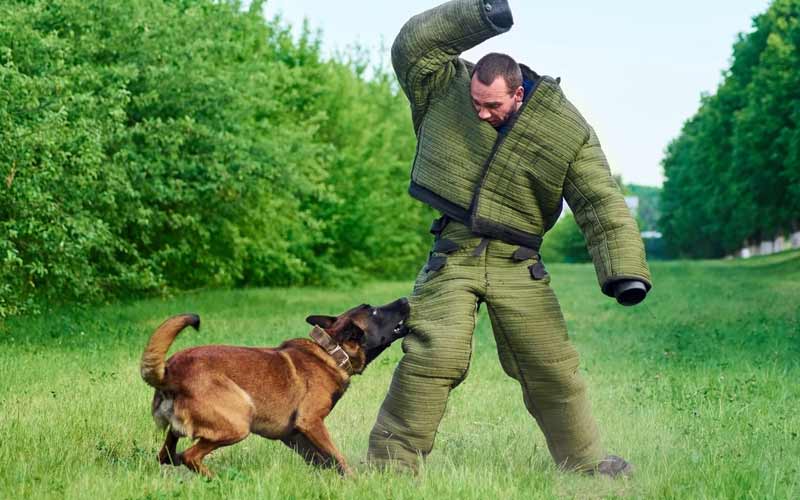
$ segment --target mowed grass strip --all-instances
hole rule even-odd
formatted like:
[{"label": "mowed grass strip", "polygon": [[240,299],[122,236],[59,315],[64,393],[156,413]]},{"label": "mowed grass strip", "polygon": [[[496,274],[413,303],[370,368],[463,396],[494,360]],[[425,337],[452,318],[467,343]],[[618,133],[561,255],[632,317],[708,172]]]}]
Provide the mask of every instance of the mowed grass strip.
[{"label": "mowed grass strip", "polygon": [[208,343],[274,346],[286,338],[307,336],[306,315],[317,313],[335,314],[362,302],[382,304],[408,293],[412,283],[377,283],[350,290],[276,289],[203,292],[114,306],[65,310],[37,317],[13,318],[0,326],[0,497],[5,498],[327,498],[581,498],[627,496],[653,498],[799,498],[800,486],[800,252],[750,260],[652,263],[656,288],[642,305],[625,309],[600,294],[590,265],[554,265],[549,268],[573,338],[582,356],[582,366],[607,449],[628,458],[637,468],[632,480],[596,479],[556,471],[537,426],[524,409],[518,384],[501,372],[485,307],[480,313],[469,377],[452,394],[432,455],[419,476],[378,473],[364,467],[368,434],[402,351],[397,344],[352,382],[352,386],[326,421],[338,446],[357,471],[357,477],[342,481],[334,472],[311,469],[280,443],[252,437],[237,445],[217,451],[206,462],[218,476],[210,481],[177,469],[160,467],[154,459],[163,437],[151,421],[149,404],[153,391],[138,378],[138,363],[144,344],[154,328],[169,315],[188,311],[200,313],[203,324],[199,333],[187,329],[178,339],[174,349]]}]

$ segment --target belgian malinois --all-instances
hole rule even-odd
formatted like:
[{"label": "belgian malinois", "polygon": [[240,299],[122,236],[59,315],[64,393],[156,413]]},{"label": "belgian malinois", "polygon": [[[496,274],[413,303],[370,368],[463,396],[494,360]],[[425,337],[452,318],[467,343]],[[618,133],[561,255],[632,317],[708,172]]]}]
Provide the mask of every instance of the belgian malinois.
[{"label": "belgian malinois", "polygon": [[[352,375],[361,374],[367,365],[393,342],[407,333],[404,323],[409,313],[408,301],[403,298],[381,307],[360,305],[338,316],[310,316],[305,320],[313,326],[310,339],[301,338],[284,341],[278,348],[258,348],[217,345],[200,346],[179,351],[165,362],[165,355],[179,332],[187,326],[199,328],[200,318],[193,314],[183,314],[168,319],[158,327],[151,337],[142,357],[140,369],[143,380],[155,389],[152,405],[153,418],[163,428],[167,428],[166,440],[157,457],[161,464],[185,465],[193,471],[210,476],[210,471],[202,462],[205,456],[217,448],[234,444],[246,438],[251,432],[267,438],[280,440],[300,454],[308,463],[320,466],[336,466],[341,474],[348,476],[351,472],[344,458],[335,446],[323,422],[347,388]],[[196,443],[181,453],[175,453],[179,437],[197,439]]]}]

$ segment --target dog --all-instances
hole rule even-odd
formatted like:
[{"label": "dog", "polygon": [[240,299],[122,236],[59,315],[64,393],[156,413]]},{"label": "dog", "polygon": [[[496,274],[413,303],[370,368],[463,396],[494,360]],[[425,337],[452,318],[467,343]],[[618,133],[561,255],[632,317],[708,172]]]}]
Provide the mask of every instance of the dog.
[{"label": "dog", "polygon": [[[396,340],[406,335],[405,321],[409,313],[408,300],[402,298],[384,306],[375,307],[365,304],[353,308],[338,316],[308,316],[305,321],[314,326],[310,338],[289,339],[276,348],[257,348],[221,345],[198,346],[179,351],[165,362],[166,353],[177,336],[187,325],[199,330],[200,318],[194,314],[177,315],[166,320],[153,333],[142,356],[140,370],[143,380],[155,389],[152,405],[152,417],[162,429],[167,429],[165,442],[157,457],[161,464],[184,465],[194,472],[210,477],[212,473],[201,461],[216,448],[235,444],[253,433],[266,438],[279,440],[300,454],[311,465],[336,468],[342,476],[352,473],[345,460],[332,441],[324,421],[348,387],[351,376],[362,373],[368,364]],[[176,453],[177,442],[182,436],[198,441],[180,454]]]}]

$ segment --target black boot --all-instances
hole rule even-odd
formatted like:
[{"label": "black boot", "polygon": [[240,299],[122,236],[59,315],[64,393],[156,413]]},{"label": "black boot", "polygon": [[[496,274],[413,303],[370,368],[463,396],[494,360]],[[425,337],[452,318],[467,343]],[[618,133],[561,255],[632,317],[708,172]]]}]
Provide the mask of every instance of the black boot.
[{"label": "black boot", "polygon": [[613,455],[608,455],[593,469],[589,471],[589,475],[604,475],[610,477],[630,477],[633,472],[633,466],[619,456]]}]

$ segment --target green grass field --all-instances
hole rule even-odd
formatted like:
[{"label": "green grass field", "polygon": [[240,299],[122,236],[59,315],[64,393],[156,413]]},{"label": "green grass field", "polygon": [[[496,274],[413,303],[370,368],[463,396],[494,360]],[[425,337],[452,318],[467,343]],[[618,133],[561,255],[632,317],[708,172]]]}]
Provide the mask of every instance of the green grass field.
[{"label": "green grass field", "polygon": [[309,333],[303,318],[311,313],[338,313],[359,302],[383,303],[410,292],[411,282],[372,284],[349,290],[297,289],[266,289],[196,292],[165,300],[146,300],[121,305],[60,311],[46,316],[15,318],[0,324],[0,498],[9,498],[349,498],[594,498],[624,496],[650,498],[800,498],[800,252],[742,261],[652,263],[656,289],[640,307],[624,308],[600,294],[590,265],[549,266],[574,341],[580,351],[593,405],[608,450],[626,457],[636,466],[636,476],[627,480],[597,479],[559,472],[552,465],[540,432],[523,407],[519,385],[505,376],[499,365],[488,319],[483,309],[475,335],[474,357],[468,378],[452,395],[433,451],[419,477],[369,471],[363,464],[369,432],[401,352],[397,344],[357,379],[327,421],[335,441],[358,473],[354,479],[342,480],[334,472],[313,470],[280,443],[255,437],[212,454],[206,462],[217,475],[213,481],[194,476],[182,469],[161,468],[154,459],[163,437],[151,421],[149,406],[152,390],[138,378],[138,360],[149,334],[166,316],[187,311],[199,312],[204,324],[199,334],[187,329],[177,341],[177,349],[210,342],[268,346]]}]

